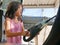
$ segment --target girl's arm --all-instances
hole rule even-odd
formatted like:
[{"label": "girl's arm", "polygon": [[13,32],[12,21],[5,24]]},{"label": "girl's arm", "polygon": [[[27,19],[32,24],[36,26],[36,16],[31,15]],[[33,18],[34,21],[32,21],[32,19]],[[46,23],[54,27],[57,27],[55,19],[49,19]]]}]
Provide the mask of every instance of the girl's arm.
[{"label": "girl's arm", "polygon": [[[24,36],[27,32],[28,34],[28,31],[24,31],[24,26],[22,24],[22,32],[10,32],[10,19],[7,18],[5,22],[5,32],[7,37],[11,37],[18,36],[22,36],[23,35]],[[29,36],[29,34],[26,35]]]},{"label": "girl's arm", "polygon": [[[29,36],[31,34],[27,31],[23,31],[25,30],[24,28],[23,21],[22,24],[22,31],[23,33],[22,32],[23,37],[24,35]],[[26,34],[27,34],[28,35],[26,35]]]}]

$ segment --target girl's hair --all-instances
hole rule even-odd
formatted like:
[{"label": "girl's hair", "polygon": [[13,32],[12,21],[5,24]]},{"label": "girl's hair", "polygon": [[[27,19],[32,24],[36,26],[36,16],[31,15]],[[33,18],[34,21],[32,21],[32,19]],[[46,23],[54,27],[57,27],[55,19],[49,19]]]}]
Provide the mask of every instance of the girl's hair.
[{"label": "girl's hair", "polygon": [[5,19],[7,17],[11,19],[15,18],[14,17],[15,10],[16,12],[17,10],[19,7],[19,5],[21,5],[23,9],[22,3],[21,3],[17,1],[13,1],[11,2],[10,2],[7,8],[7,10],[5,14]]}]

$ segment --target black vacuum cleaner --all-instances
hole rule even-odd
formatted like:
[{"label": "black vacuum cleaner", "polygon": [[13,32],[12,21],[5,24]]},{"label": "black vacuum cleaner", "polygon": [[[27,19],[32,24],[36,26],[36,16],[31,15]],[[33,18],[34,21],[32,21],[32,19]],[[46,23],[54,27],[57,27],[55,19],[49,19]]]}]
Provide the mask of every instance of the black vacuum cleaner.
[{"label": "black vacuum cleaner", "polygon": [[43,28],[47,25],[49,21],[55,17],[57,16],[55,14],[55,16],[43,22],[38,22],[37,24],[27,30],[30,32],[30,36],[26,39],[27,36],[26,37],[27,34],[27,32],[25,36],[23,36],[23,40],[26,42],[28,42],[32,40]]}]

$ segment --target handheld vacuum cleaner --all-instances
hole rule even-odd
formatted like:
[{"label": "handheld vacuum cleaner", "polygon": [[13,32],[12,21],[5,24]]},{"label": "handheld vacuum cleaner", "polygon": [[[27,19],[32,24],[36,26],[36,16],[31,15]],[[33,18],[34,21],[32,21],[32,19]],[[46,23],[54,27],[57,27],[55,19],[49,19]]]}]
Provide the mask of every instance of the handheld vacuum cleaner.
[{"label": "handheld vacuum cleaner", "polygon": [[27,36],[26,37],[27,34],[27,32],[25,36],[23,36],[23,40],[26,42],[28,42],[32,40],[43,28],[47,25],[49,21],[55,17],[57,16],[55,14],[55,16],[45,21],[41,22],[39,22],[32,27],[27,30],[28,31],[30,32],[30,36],[26,39]]}]

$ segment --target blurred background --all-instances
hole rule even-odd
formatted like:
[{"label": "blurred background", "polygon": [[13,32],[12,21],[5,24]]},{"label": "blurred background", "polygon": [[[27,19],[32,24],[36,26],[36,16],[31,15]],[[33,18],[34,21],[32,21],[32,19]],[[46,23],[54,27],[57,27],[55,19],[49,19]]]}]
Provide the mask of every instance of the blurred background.
[{"label": "blurred background", "polygon": [[[56,15],[58,10],[59,4],[59,0],[0,0],[1,3],[2,1],[2,5],[0,6],[0,10],[4,11],[2,12],[4,13],[0,15],[0,42],[4,42],[2,43],[6,42],[6,37],[4,33],[4,29],[5,31],[4,26],[4,22],[5,20],[3,15],[5,15],[6,9],[7,6],[9,2],[14,1],[18,1],[22,3],[23,5],[24,10],[23,8],[22,18],[24,23],[25,30],[26,29],[27,29],[34,25],[38,22],[41,22],[46,20]],[[40,31],[39,35],[37,35],[34,39],[29,42],[24,42],[22,38],[23,44],[30,45],[28,44],[35,45],[42,45],[44,41],[45,41],[48,36],[50,32],[55,19],[55,18],[49,22],[48,25],[45,26],[42,30],[43,31]]]}]

